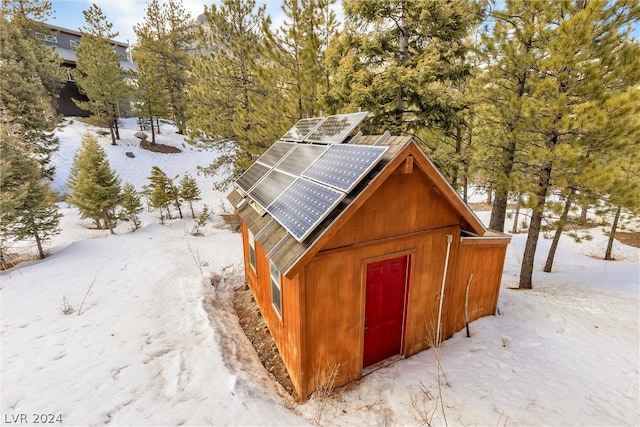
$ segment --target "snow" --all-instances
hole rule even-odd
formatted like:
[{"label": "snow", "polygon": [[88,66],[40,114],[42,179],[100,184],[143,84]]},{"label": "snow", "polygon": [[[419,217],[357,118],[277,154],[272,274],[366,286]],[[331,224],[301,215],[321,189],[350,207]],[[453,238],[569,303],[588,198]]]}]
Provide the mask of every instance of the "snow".
[{"label": "snow", "polygon": [[[63,425],[305,425],[319,420],[324,425],[420,425],[419,407],[434,425],[638,425],[640,421],[639,386],[640,250],[615,242],[614,255],[618,261],[602,262],[607,237],[599,227],[591,230],[592,239],[578,243],[563,235],[552,273],[541,272],[550,240],[539,240],[533,291],[515,290],[526,235],[515,235],[507,253],[498,315],[472,322],[470,339],[463,330],[442,344],[438,358],[433,349],[393,363],[337,390],[327,406],[315,397],[303,405],[294,404],[264,370],[237,322],[230,299],[234,277],[243,275],[241,237],[225,228],[219,215],[214,215],[198,238],[189,234],[194,222],[189,215],[160,225],[156,211],[142,214],[143,229],[130,233],[128,224],[121,223],[114,234],[90,228],[91,222],[79,219],[76,209],[60,202],[63,232],[49,244],[50,258],[23,264],[0,275],[1,321],[1,402],[3,424],[13,424],[24,413],[29,424],[34,424],[36,413],[61,414]],[[108,137],[99,137],[112,166],[124,181],[131,181],[140,190],[154,164],[173,176],[210,164],[217,154],[189,146],[167,124],[157,142],[182,148],[182,154],[152,153],[139,148],[134,120],[123,121],[119,146],[111,146]],[[57,172],[53,185],[62,194],[73,156],[86,129],[96,129],[76,120],[60,131],[61,148],[55,160]],[[229,207],[222,194],[212,189],[216,177],[197,176],[204,200],[196,205],[198,212],[205,202],[217,214]],[[64,298],[75,312],[63,314]],[[489,212],[477,212],[480,219],[487,223]],[[126,151],[134,152],[135,158],[125,156]]]}]

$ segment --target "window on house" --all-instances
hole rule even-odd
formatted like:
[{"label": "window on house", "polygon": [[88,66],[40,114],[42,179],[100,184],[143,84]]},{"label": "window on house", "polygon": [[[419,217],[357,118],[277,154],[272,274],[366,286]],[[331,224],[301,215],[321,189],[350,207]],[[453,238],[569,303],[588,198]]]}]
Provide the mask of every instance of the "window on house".
[{"label": "window on house", "polygon": [[271,296],[272,304],[275,309],[280,317],[282,317],[281,292],[281,276],[279,271],[275,264],[270,260],[271,292]]},{"label": "window on house", "polygon": [[255,243],[255,239],[253,233],[248,229],[247,228],[248,232],[249,254],[249,260],[251,265],[255,272],[256,270],[257,272],[256,265],[256,258]]},{"label": "window on house", "polygon": [[72,48],[78,48],[80,43],[79,42],[78,40],[69,40],[69,43]]},{"label": "window on house", "polygon": [[45,40],[46,42],[57,43],[57,37],[55,36],[47,36],[49,35],[45,36]]}]

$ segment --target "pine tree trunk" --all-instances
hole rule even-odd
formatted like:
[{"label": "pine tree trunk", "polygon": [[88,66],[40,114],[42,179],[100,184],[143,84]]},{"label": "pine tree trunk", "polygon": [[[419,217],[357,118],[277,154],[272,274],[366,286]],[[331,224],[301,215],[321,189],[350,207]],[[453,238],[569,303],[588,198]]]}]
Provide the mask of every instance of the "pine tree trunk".
[{"label": "pine tree trunk", "polygon": [[488,204],[492,204],[492,199],[493,191],[491,187],[488,187],[487,190],[487,196],[486,203]]},{"label": "pine tree trunk", "polygon": [[154,128],[154,118],[152,112],[152,108],[150,103],[148,103],[148,110],[150,121],[150,127],[152,135],[151,145],[156,145],[155,131]]},{"label": "pine tree trunk", "polygon": [[587,221],[587,213],[589,206],[588,204],[584,204],[581,208],[580,222],[581,224],[585,224]]},{"label": "pine tree trunk", "polygon": [[502,177],[496,184],[494,189],[495,195],[490,218],[489,228],[497,231],[504,232],[504,226],[506,218],[506,212],[508,204],[510,176],[513,170],[515,159],[516,144],[515,140],[511,140],[503,149]]},{"label": "pine tree trunk", "polygon": [[[158,135],[161,134],[160,124],[159,122],[159,118],[160,117],[156,116],[156,132]],[[151,124],[153,127],[153,120]]]},{"label": "pine tree trunk", "polygon": [[111,145],[117,145],[116,143],[115,132],[114,134],[113,122],[110,126],[110,130],[111,138],[112,142]]},{"label": "pine tree trunk", "polygon": [[192,216],[195,220],[195,215],[192,203],[193,202],[189,201],[190,208],[192,213]]},{"label": "pine tree trunk", "polygon": [[617,209],[611,229],[609,238],[605,255],[604,260],[615,260],[612,256],[612,249],[616,231],[622,208],[622,205],[619,205]]},{"label": "pine tree trunk", "polygon": [[45,258],[45,254],[43,249],[41,240],[39,235],[37,234],[39,233],[34,233],[34,237],[36,242],[38,253],[40,259],[44,259]]},{"label": "pine tree trunk", "polygon": [[119,133],[118,118],[116,117],[114,117],[113,122],[115,133],[116,139],[119,140],[121,139]]},{"label": "pine tree trunk", "polygon": [[570,193],[566,198],[564,209],[558,221],[556,229],[543,271],[546,272],[551,272],[555,255],[559,241],[563,231],[564,225],[566,224],[568,216],[572,202],[573,195],[575,194],[575,190],[573,188]]},{"label": "pine tree trunk", "polygon": [[518,233],[518,228],[519,214],[521,206],[521,201],[522,201],[521,197],[518,197],[518,198],[514,215],[514,219],[512,228],[510,231],[510,233],[514,234]]},{"label": "pine tree trunk", "polygon": [[532,215],[523,257],[520,275],[519,284],[519,289],[531,289],[535,255],[542,221],[545,202],[550,183],[552,167],[552,162],[548,161],[542,168],[538,183],[537,202],[532,211]]}]

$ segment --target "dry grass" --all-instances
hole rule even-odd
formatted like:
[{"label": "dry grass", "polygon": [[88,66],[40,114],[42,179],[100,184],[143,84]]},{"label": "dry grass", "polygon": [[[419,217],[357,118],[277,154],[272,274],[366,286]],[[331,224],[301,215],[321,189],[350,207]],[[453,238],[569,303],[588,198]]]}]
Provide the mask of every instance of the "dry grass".
[{"label": "dry grass", "polygon": [[621,243],[638,248],[640,248],[640,232],[616,232],[616,237]]}]

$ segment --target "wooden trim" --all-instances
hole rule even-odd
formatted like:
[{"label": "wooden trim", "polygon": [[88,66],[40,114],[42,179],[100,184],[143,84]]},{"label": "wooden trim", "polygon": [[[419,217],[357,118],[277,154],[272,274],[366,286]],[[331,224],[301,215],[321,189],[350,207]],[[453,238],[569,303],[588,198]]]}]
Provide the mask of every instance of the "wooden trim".
[{"label": "wooden trim", "polygon": [[401,174],[409,174],[413,173],[413,162],[414,158],[412,155],[408,155],[410,156],[407,156],[405,162],[401,171]]},{"label": "wooden trim", "polygon": [[511,242],[511,237],[460,237],[460,246],[472,246],[485,247],[502,246],[506,246]]}]

